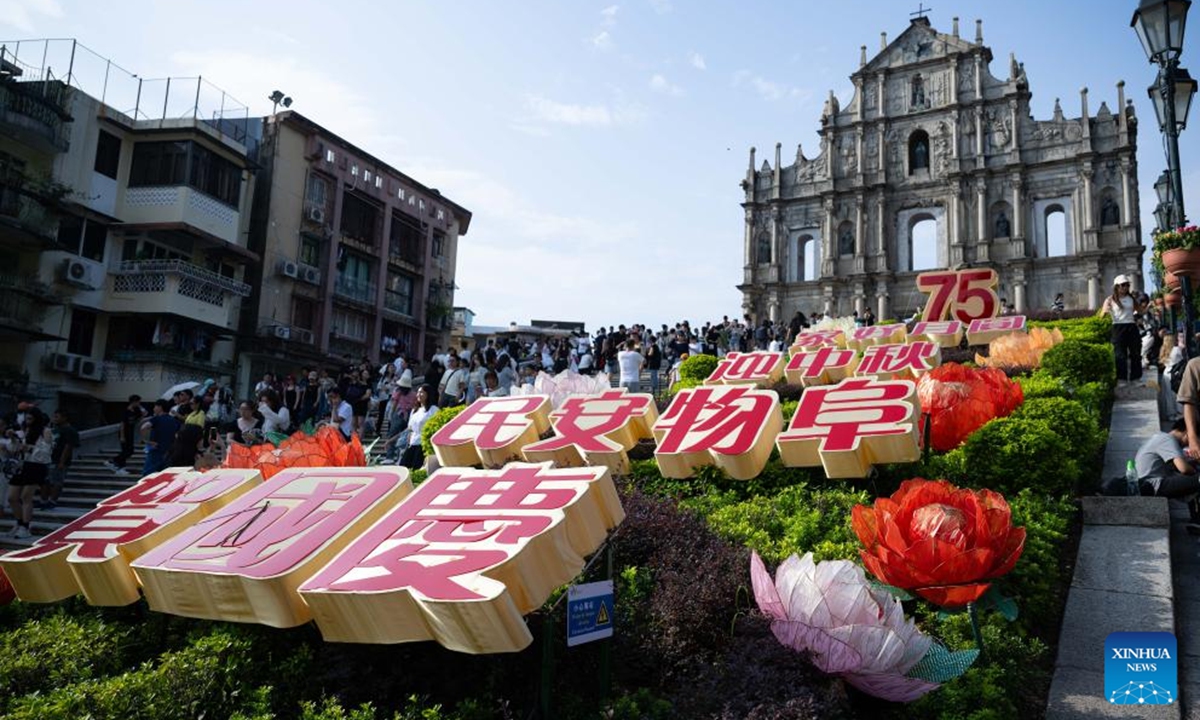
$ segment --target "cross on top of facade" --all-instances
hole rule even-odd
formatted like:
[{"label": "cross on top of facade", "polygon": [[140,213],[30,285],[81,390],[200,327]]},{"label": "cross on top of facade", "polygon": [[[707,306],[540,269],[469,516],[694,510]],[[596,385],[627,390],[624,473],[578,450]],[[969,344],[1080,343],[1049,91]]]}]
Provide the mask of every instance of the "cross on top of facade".
[{"label": "cross on top of facade", "polygon": [[920,18],[924,18],[925,14],[931,12],[932,8],[924,8],[923,3],[919,3],[918,11],[910,13],[910,16]]}]

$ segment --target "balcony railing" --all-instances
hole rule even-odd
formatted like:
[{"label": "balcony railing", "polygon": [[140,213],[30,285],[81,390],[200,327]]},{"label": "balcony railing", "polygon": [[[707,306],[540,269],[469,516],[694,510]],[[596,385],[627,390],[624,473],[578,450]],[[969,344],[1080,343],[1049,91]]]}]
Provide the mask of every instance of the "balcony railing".
[{"label": "balcony railing", "polygon": [[412,317],[413,297],[409,295],[386,289],[384,299],[384,308],[408,317]]},{"label": "balcony railing", "polygon": [[[116,276],[114,290],[118,292],[159,292],[165,288],[165,276],[176,275],[180,277],[179,293],[204,300],[213,293],[210,288],[216,288],[227,293],[247,298],[251,293],[251,286],[245,283],[182,260],[157,259],[153,260],[133,260],[123,261],[110,273]],[[211,304],[223,305],[223,301]]]},{"label": "balcony railing", "polygon": [[71,119],[65,108],[69,91],[63,83],[54,81],[19,83],[11,81],[0,82],[0,123],[9,128],[20,140],[49,151],[66,151],[69,146],[68,124]]},{"label": "balcony railing", "polygon": [[29,236],[32,243],[36,244],[44,241],[57,241],[59,215],[52,200],[45,199],[31,189],[32,185],[22,182],[10,182],[0,181],[0,220],[15,227]]},{"label": "balcony railing", "polygon": [[334,287],[335,296],[374,306],[376,294],[376,286],[374,282],[339,276],[336,281]]}]

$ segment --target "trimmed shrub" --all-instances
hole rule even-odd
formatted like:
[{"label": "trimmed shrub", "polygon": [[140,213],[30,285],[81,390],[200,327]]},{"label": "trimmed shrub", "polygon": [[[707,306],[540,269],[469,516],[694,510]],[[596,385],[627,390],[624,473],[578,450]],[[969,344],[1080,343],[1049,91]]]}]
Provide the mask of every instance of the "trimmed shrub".
[{"label": "trimmed shrub", "polygon": [[1067,340],[1046,350],[1042,358],[1042,367],[1046,372],[1060,377],[1071,386],[1077,387],[1086,383],[1099,382],[1108,387],[1115,387],[1116,379],[1115,361],[1112,346],[1089,343],[1075,340]]},{"label": "trimmed shrub", "polygon": [[673,393],[683,389],[699,386],[715,371],[718,362],[715,356],[703,354],[698,354],[690,356],[681,363],[679,369],[679,381],[674,384],[671,389]]},{"label": "trimmed shrub", "polygon": [[1108,315],[1098,316],[1093,313],[1081,318],[1046,321],[1035,321],[1027,323],[1031,327],[1042,327],[1047,329],[1058,328],[1064,339],[1097,344],[1103,344],[1111,342],[1111,319]]},{"label": "trimmed shrub", "polygon": [[993,420],[971,435],[963,446],[947,455],[961,454],[961,458],[954,459],[964,471],[960,483],[975,488],[988,488],[1007,495],[1028,487],[1056,495],[1072,492],[1079,480],[1080,470],[1069,444],[1044,420],[1010,416]]},{"label": "trimmed shrub", "polygon": [[[770,564],[777,564],[793,553],[802,555],[810,550],[818,561],[826,559],[857,558],[860,545],[850,526],[851,509],[856,505],[870,503],[868,492],[848,486],[815,488],[801,483],[770,495],[760,495],[744,501],[719,507],[709,507],[706,517],[710,527],[722,537],[755,550]],[[684,506],[693,506],[689,500]]]},{"label": "trimmed shrub", "polygon": [[1107,438],[1106,433],[1100,429],[1096,418],[1079,402],[1059,397],[1044,397],[1026,400],[1013,416],[1044,421],[1069,444],[1071,456],[1084,468],[1092,469],[1088,466],[1095,464]]},{"label": "trimmed shrub", "polygon": [[123,660],[121,649],[128,640],[128,633],[124,628],[108,625],[92,614],[71,614],[62,610],[51,615],[30,621],[15,629],[0,635],[0,689],[0,710],[10,700],[33,692],[45,692],[78,682],[96,679],[120,670]]},{"label": "trimmed shrub", "polygon": [[432,436],[443,426],[467,408],[465,404],[453,407],[440,409],[431,417],[426,422],[422,430],[421,437],[422,448],[426,457],[434,455],[434,449],[431,442]]},{"label": "trimmed shrub", "polygon": [[1014,378],[1022,388],[1026,402],[1036,398],[1069,398],[1073,395],[1062,378],[1040,369],[1030,374]]},{"label": "trimmed shrub", "polygon": [[999,587],[1003,594],[1014,598],[1018,604],[1019,614],[1018,623],[1051,642],[1057,639],[1061,614],[1070,580],[1069,568],[1064,561],[1063,548],[1073,519],[1079,510],[1069,497],[1053,497],[1033,488],[1027,488],[1006,498],[1011,508],[1013,526],[1023,526],[1026,530],[1026,539],[1023,552],[1013,571],[999,581]]}]

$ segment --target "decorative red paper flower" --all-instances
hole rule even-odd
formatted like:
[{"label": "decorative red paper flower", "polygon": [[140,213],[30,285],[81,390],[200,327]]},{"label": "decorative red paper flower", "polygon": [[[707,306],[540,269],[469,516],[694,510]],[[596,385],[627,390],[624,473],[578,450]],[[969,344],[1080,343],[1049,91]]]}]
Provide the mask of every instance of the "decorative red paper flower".
[{"label": "decorative red paper flower", "polygon": [[9,605],[16,597],[15,591],[7,577],[2,569],[0,569],[0,606]]},{"label": "decorative red paper flower", "polygon": [[298,431],[282,442],[278,447],[268,444],[250,446],[240,445],[231,446],[222,467],[258,469],[262,474],[265,481],[283,469],[299,467],[361,467],[367,464],[364,450],[357,435],[353,436],[350,441],[346,441],[338,430],[331,426],[323,426],[313,436]]},{"label": "decorative red paper flower", "polygon": [[929,443],[934,450],[949,451],[962,444],[970,434],[994,418],[1007,416],[1023,403],[1023,392],[1020,385],[995,368],[973,369],[954,363],[946,363],[923,375],[918,382],[918,397],[923,413],[929,413],[931,427]]},{"label": "decorative red paper flower", "polygon": [[993,580],[1011,571],[1022,553],[1026,534],[1025,529],[1012,527],[1010,509],[1003,496],[990,490],[961,489],[944,480],[932,481],[916,478],[905,481],[890,498],[877,498],[873,507],[858,505],[852,510],[852,527],[865,547],[859,552],[865,565],[881,582],[911,591],[940,606],[961,607],[980,598]]}]

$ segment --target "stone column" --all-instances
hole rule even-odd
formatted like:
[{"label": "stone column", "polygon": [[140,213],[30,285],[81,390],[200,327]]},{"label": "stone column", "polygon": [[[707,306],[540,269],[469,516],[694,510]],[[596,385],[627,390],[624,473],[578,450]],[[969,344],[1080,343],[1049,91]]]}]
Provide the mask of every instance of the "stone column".
[{"label": "stone column", "polygon": [[977,236],[979,244],[984,244],[989,241],[991,237],[991,233],[988,227],[986,202],[987,198],[987,185],[985,177],[978,177],[975,184],[977,212],[976,216],[977,232]]},{"label": "stone column", "polygon": [[822,276],[833,276],[836,266],[835,242],[833,236],[834,230],[834,203],[832,198],[826,198],[824,204],[824,215],[822,221],[822,266],[820,270]]},{"label": "stone column", "polygon": [[779,270],[781,263],[782,248],[781,217],[781,211],[779,207],[771,207],[771,224],[770,228],[771,244],[771,266],[773,270],[773,281],[777,281],[780,279]]},{"label": "stone column", "polygon": [[1013,272],[1012,280],[1013,294],[1014,295],[1013,302],[1017,313],[1024,313],[1026,309],[1025,300],[1026,280],[1024,272],[1018,269]]},{"label": "stone column", "polygon": [[982,81],[982,70],[983,68],[981,54],[975,53],[973,58],[975,65],[974,71],[975,99],[978,100],[983,100]]},{"label": "stone column", "polygon": [[1009,102],[1011,129],[1010,148],[1015,151],[1020,151],[1020,144],[1019,140],[1020,136],[1019,129],[1017,109],[1017,102],[1014,100]]},{"label": "stone column", "polygon": [[876,197],[876,241],[877,253],[880,259],[877,262],[875,270],[881,272],[886,272],[888,268],[886,236],[885,199],[881,191]]},{"label": "stone column", "polygon": [[975,108],[975,146],[976,163],[977,167],[983,167],[985,163],[984,146],[983,121],[983,110],[981,106]]},{"label": "stone column", "polygon": [[775,164],[773,174],[773,183],[771,197],[774,199],[779,199],[781,195],[782,178],[781,177],[781,143],[777,142],[775,148]]},{"label": "stone column", "polygon": [[1085,166],[1081,172],[1083,180],[1083,211],[1085,214],[1085,219],[1083,226],[1085,230],[1090,231],[1095,228],[1095,221],[1093,209],[1092,192],[1092,180],[1094,172],[1090,166]]},{"label": "stone column", "polygon": [[[862,77],[854,78],[855,95],[858,101],[856,104],[854,119],[857,123],[863,121],[863,108],[865,101],[863,94],[863,90]],[[862,57],[865,58],[866,47],[862,45]]]},{"label": "stone column", "polygon": [[1130,227],[1133,223],[1132,219],[1134,214],[1132,211],[1133,205],[1131,195],[1131,179],[1130,174],[1131,164],[1128,158],[1126,157],[1121,159],[1120,164],[1121,170],[1122,192],[1121,225]]},{"label": "stone column", "polygon": [[1101,296],[1099,278],[1097,274],[1090,274],[1087,276],[1088,290],[1088,300],[1089,308],[1099,308],[1101,303]]},{"label": "stone column", "polygon": [[1090,142],[1090,119],[1088,103],[1088,88],[1085,86],[1080,89],[1081,110],[1082,136],[1083,140]]},{"label": "stone column", "polygon": [[745,266],[748,269],[755,264],[756,258],[754,254],[753,240],[754,236],[754,211],[753,207],[748,205],[744,208],[745,220],[745,236],[744,240],[745,256]]},{"label": "stone column", "polygon": [[876,85],[877,91],[877,99],[878,117],[887,117],[887,107],[885,102],[886,98],[885,90],[887,74],[886,68],[880,74]]},{"label": "stone column", "polygon": [[861,126],[857,129],[855,141],[856,144],[855,149],[856,166],[854,169],[854,175],[857,179],[856,182],[861,183],[861,178],[866,166],[866,159],[864,153],[864,131]]},{"label": "stone column", "polygon": [[1128,130],[1126,112],[1124,88],[1125,84],[1123,80],[1117,82],[1118,98],[1117,104],[1118,132],[1118,145],[1123,145],[1128,143]]},{"label": "stone column", "polygon": [[885,142],[885,133],[883,125],[879,124],[876,129],[877,135],[877,142],[879,154],[878,166],[880,177],[886,180],[887,174],[887,163],[888,149]]},{"label": "stone column", "polygon": [[877,319],[881,321],[889,317],[890,312],[887,285],[885,281],[881,281],[876,283],[876,296],[877,306],[876,311]]},{"label": "stone column", "polygon": [[856,214],[855,225],[856,238],[855,239],[855,257],[863,257],[866,252],[866,246],[864,200],[863,196],[860,194],[855,197],[855,210]]},{"label": "stone column", "polygon": [[866,307],[865,286],[861,283],[855,283],[853,291],[854,293],[854,311],[860,314],[860,317],[865,311]]},{"label": "stone column", "polygon": [[1012,225],[1013,231],[1012,239],[1023,239],[1025,236],[1025,213],[1022,201],[1022,191],[1023,181],[1020,175],[1018,174],[1012,177],[1012,183],[1013,193],[1012,197],[1013,219]]}]

